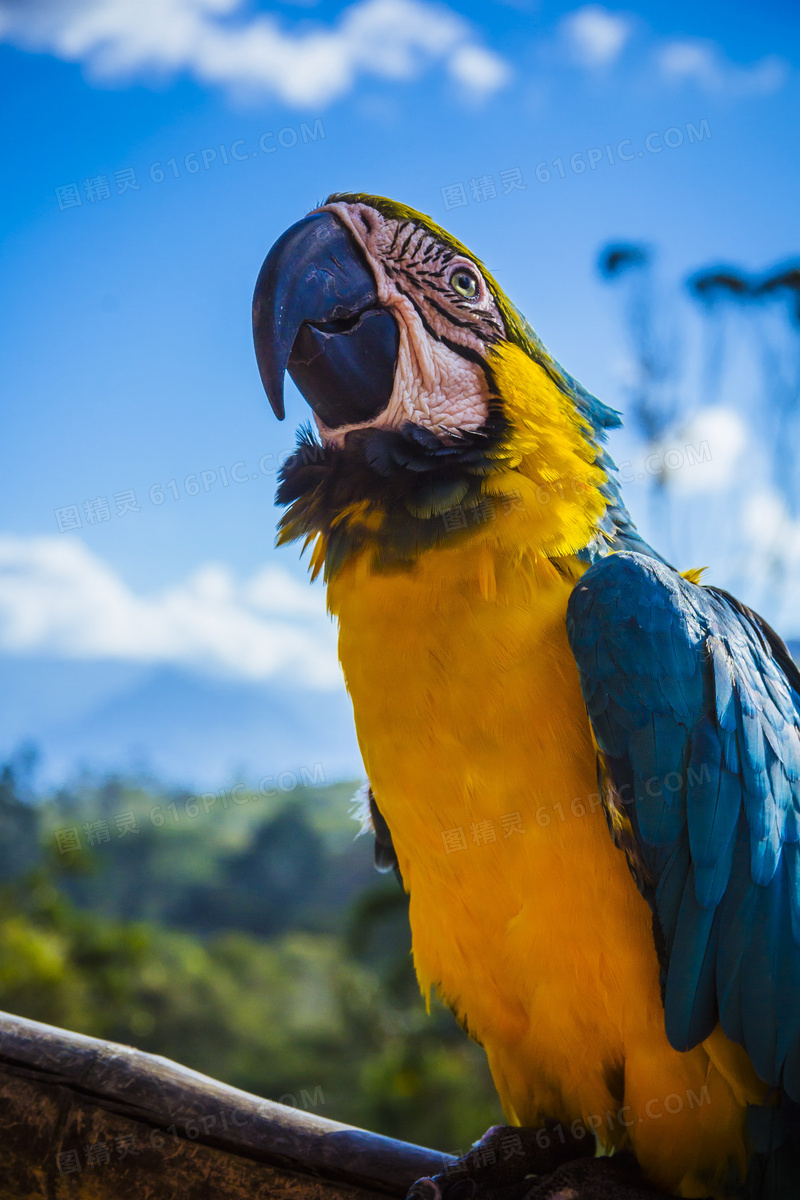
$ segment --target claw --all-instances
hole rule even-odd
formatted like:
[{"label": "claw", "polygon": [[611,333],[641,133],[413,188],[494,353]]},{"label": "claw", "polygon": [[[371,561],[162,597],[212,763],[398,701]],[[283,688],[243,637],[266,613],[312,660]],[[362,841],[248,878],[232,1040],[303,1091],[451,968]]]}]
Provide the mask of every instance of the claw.
[{"label": "claw", "polygon": [[[579,1159],[594,1161],[594,1142],[577,1140],[553,1120],[538,1129],[494,1126],[460,1159],[452,1163],[439,1175],[418,1179],[407,1194],[406,1200],[526,1200],[535,1193],[539,1197],[538,1186],[563,1164]],[[555,1194],[546,1191],[547,1200],[573,1200],[569,1193],[571,1181],[565,1178],[565,1185]]]},{"label": "claw", "polygon": [[407,1193],[406,1200],[443,1200],[442,1194],[440,1188],[432,1178],[424,1177],[415,1182]]}]

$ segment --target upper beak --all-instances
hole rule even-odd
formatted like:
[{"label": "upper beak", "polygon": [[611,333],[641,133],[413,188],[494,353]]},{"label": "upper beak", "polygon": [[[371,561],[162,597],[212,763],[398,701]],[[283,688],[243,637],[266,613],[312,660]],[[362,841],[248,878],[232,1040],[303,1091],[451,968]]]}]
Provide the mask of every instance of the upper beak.
[{"label": "upper beak", "polygon": [[329,429],[373,419],[386,407],[392,394],[399,339],[398,327],[392,315],[379,305],[374,277],[360,246],[346,227],[330,212],[312,213],[288,229],[273,246],[260,269],[253,300],[253,327],[256,356],[263,385],[278,420],[284,418],[283,382],[286,368],[317,416]]}]

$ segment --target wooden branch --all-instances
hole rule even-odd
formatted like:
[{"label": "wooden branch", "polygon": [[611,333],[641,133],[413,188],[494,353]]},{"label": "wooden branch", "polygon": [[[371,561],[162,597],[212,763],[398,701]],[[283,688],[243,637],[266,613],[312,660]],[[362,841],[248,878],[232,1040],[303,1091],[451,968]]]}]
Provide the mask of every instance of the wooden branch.
[{"label": "wooden branch", "polygon": [[93,1200],[278,1200],[369,1200],[374,1197],[403,1197],[415,1178],[437,1173],[456,1160],[449,1156],[351,1127],[245,1093],[157,1056],[0,1012],[0,1200],[67,1200],[89,1197]]},{"label": "wooden branch", "polygon": [[[381,1200],[404,1197],[412,1182],[456,1167],[455,1157],[357,1129],[248,1094],[161,1057],[0,1012],[0,1200],[212,1200]],[[634,1160],[620,1173],[624,1160],[585,1158],[560,1165],[546,1152],[526,1187],[529,1200],[568,1196],[575,1200],[652,1200],[655,1194],[640,1183]]]}]

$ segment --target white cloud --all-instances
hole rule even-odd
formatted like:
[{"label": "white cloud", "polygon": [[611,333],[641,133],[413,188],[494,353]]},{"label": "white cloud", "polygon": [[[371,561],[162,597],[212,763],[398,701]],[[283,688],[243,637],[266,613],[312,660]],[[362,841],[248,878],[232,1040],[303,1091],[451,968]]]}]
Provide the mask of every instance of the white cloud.
[{"label": "white cloud", "polygon": [[399,81],[409,81],[435,63],[480,97],[497,90],[510,76],[510,68],[498,55],[479,44],[471,24],[446,6],[426,0],[359,0],[344,9],[333,26],[304,20],[301,32],[286,31],[273,14],[243,15],[244,0],[25,0],[0,0],[0,40],[84,64],[98,78],[129,78],[149,71],[167,76],[186,71],[204,83],[218,85],[241,93],[268,94],[295,106],[325,105],[350,91],[361,74]]},{"label": "white cloud", "polygon": [[785,636],[799,636],[797,597],[800,593],[800,518],[789,513],[784,499],[773,487],[767,486],[750,488],[742,498],[741,513],[741,527],[747,562],[745,576],[748,581],[760,581],[767,618]]},{"label": "white cloud", "polygon": [[206,564],[182,582],[152,595],[135,595],[115,572],[78,540],[52,537],[27,537],[0,536],[0,650],[17,654],[46,654],[58,657],[183,664],[253,680],[293,677],[298,683],[323,690],[341,686],[333,626],[326,616],[322,591],[302,584],[277,567],[266,567],[246,582],[238,582],[224,564]]},{"label": "white cloud", "polygon": [[624,12],[612,11],[599,4],[588,4],[564,16],[560,24],[560,32],[574,60],[591,70],[615,65],[637,28],[649,36],[655,60],[655,80],[669,84],[692,82],[707,91],[740,96],[771,94],[781,88],[789,73],[789,63],[774,54],[750,64],[744,65],[732,62],[717,43],[708,39],[677,37],[653,42],[653,35],[640,20]]},{"label": "white cloud", "polygon": [[562,23],[562,31],[575,58],[583,64],[592,67],[610,66],[618,59],[633,31],[633,21],[625,15],[611,12],[600,5],[589,4],[566,16]]},{"label": "white cloud", "polygon": [[745,66],[731,62],[714,42],[701,39],[675,39],[664,44],[658,52],[658,64],[662,77],[670,82],[693,82],[709,92],[725,92],[737,95],[769,94],[778,90],[784,82],[788,71],[787,64],[777,56],[768,56],[751,65]]},{"label": "white cloud", "polygon": [[660,450],[664,456],[673,446],[681,445],[681,470],[665,470],[664,479],[675,490],[689,494],[721,491],[734,482],[737,465],[748,443],[748,430],[742,419],[733,409],[720,405],[699,410],[683,429],[679,438],[674,438]]},{"label": "white cloud", "polygon": [[504,86],[510,79],[511,71],[507,64],[495,54],[478,45],[466,44],[458,48],[451,56],[448,66],[451,75],[468,94],[480,99]]},{"label": "white cloud", "polygon": [[[743,532],[748,540],[754,555],[773,564],[778,558],[785,572],[800,567],[800,518],[792,517],[787,508],[784,498],[769,485],[751,491],[747,496],[747,503],[743,507]],[[795,602],[794,622],[797,622]],[[762,565],[762,573],[767,574]]]}]

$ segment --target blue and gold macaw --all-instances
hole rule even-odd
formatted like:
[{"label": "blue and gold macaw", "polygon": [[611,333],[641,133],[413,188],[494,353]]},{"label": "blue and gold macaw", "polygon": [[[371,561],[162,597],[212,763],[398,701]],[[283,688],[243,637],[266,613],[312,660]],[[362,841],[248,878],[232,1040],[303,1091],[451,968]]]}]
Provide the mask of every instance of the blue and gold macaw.
[{"label": "blue and gold macaw", "polygon": [[685,1197],[799,1196],[797,1103],[800,1099],[800,676],[782,641],[758,615],[690,570],[681,575],[642,540],[625,508],[604,440],[619,416],[583,389],[552,357],[479,260],[426,216],[391,200],[363,194],[336,194],[283,234],[265,259],[254,297],[255,343],[263,384],[279,418],[286,368],[313,410],[318,436],[306,429],[281,478],[281,543],[305,538],[314,574],[323,571],[368,780],[381,860],[396,861],[409,894],[415,968],[424,994],[436,990],[485,1051],[508,1120],[535,1129],[548,1120],[594,1130],[601,1153],[632,1149],[649,1184]]}]

